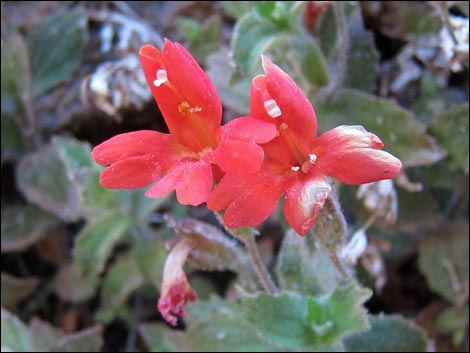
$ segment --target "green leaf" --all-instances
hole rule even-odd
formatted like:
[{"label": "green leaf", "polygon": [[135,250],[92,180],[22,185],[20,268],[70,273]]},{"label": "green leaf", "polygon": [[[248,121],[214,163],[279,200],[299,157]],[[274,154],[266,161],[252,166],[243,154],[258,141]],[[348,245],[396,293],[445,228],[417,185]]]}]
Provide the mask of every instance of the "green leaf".
[{"label": "green leaf", "polygon": [[1,305],[6,307],[8,306],[12,306],[26,298],[36,289],[39,283],[39,279],[35,277],[21,278],[15,277],[5,272],[1,272]]},{"label": "green leaf", "polygon": [[137,265],[142,275],[148,283],[152,283],[153,287],[160,291],[163,278],[163,270],[166,258],[168,254],[167,250],[165,248],[163,240],[156,237],[157,238],[145,241],[137,242],[134,245],[134,252]]},{"label": "green leaf", "polygon": [[441,312],[436,319],[436,326],[440,332],[447,334],[452,334],[453,340],[454,345],[461,345],[468,331],[469,319],[469,307],[470,306],[466,305],[462,308],[450,307]]},{"label": "green leaf", "polygon": [[468,222],[449,225],[438,234],[427,238],[420,244],[418,262],[420,270],[425,276],[430,288],[452,303],[458,306],[466,302],[469,292],[469,227]]},{"label": "green leaf", "polygon": [[49,352],[99,352],[103,344],[102,333],[102,328],[97,325],[68,335],[57,328],[37,318],[33,318],[30,323],[31,342],[36,351]]},{"label": "green leaf", "polygon": [[323,55],[320,49],[314,40],[310,36],[294,34],[281,34],[274,37],[262,46],[262,52],[272,59],[275,63],[282,67],[284,71],[288,72],[295,81],[302,86],[306,86],[305,89],[308,89],[305,83],[313,84],[315,86],[325,86],[329,81],[329,76],[327,64]]},{"label": "green leaf", "polygon": [[369,131],[375,133],[383,142],[386,150],[399,157],[405,166],[419,166],[431,164],[443,158],[446,154],[444,150],[434,142],[432,138],[425,133],[425,126],[420,123],[411,112],[402,108],[394,101],[376,97],[356,90],[346,89],[340,92],[334,101],[327,104],[318,102],[315,106],[320,127],[325,131],[339,125],[362,125]]},{"label": "green leaf", "polygon": [[25,206],[12,206],[2,209],[1,216],[2,220],[1,227],[1,252],[22,251],[41,240],[47,233],[51,229],[58,224],[58,220],[54,216],[47,212],[43,211],[32,205]]},{"label": "green leaf", "polygon": [[28,330],[26,326],[15,316],[6,310],[1,307],[1,352],[27,352],[31,351],[30,344],[30,335]]},{"label": "green leaf", "polygon": [[253,3],[253,7],[259,17],[266,19],[271,19],[271,18],[276,7],[276,1],[258,1]]},{"label": "green leaf", "polygon": [[348,29],[347,27],[348,39],[347,64],[343,86],[353,88],[366,92],[372,93],[375,87],[378,72],[379,56],[376,49],[372,34],[364,28],[364,24],[359,5],[356,10],[348,19]]},{"label": "green leaf", "polygon": [[229,55],[228,48],[224,48],[219,51],[209,56],[207,62],[208,68],[207,73],[217,90],[225,107],[238,113],[241,115],[245,115],[249,114],[249,97],[248,93],[250,89],[251,79],[247,76],[237,80],[231,79],[235,70],[230,64],[231,59]]},{"label": "green leaf", "polygon": [[57,293],[62,300],[77,303],[85,301],[91,298],[95,293],[98,285],[99,279],[95,273],[83,274],[80,270],[77,264],[71,264],[62,267],[57,274],[56,283],[56,289]]},{"label": "green leaf", "polygon": [[129,228],[129,219],[123,216],[119,213],[114,212],[95,220],[87,225],[78,235],[74,248],[74,254],[76,262],[80,269],[84,274],[95,273],[102,273],[105,263],[113,248],[123,237]]},{"label": "green leaf", "polygon": [[370,318],[371,329],[364,333],[346,339],[345,344],[347,351],[352,352],[427,352],[430,345],[423,329],[409,321],[399,316],[378,315]]},{"label": "green leaf", "polygon": [[325,298],[302,297],[299,293],[286,293],[276,296],[272,296],[263,293],[255,295],[244,294],[242,300],[245,311],[245,317],[258,331],[265,340],[272,344],[282,347],[290,348],[313,347],[323,347],[336,344],[344,337],[364,331],[368,328],[366,314],[361,305],[371,294],[370,290],[359,288],[353,284],[337,289],[329,296]]},{"label": "green leaf", "polygon": [[292,230],[289,230],[285,236],[278,257],[276,272],[280,285],[283,290],[289,290],[296,291],[311,295],[318,295],[331,293],[338,284],[340,279],[338,273],[327,252],[320,247],[315,246],[313,238],[301,237]]},{"label": "green leaf", "polygon": [[261,72],[260,59],[264,47],[276,36],[282,33],[273,22],[260,19],[255,13],[248,13],[238,21],[234,29],[231,45],[233,53],[233,59],[237,66],[237,75],[242,76],[246,75],[253,76],[256,72]]},{"label": "green leaf", "polygon": [[[18,32],[8,29],[2,28],[2,33],[1,37],[2,41],[1,60],[1,98],[2,128],[3,126],[3,118],[4,114],[9,114],[22,113],[24,109],[24,103],[30,98],[31,84],[31,75],[26,44],[23,38]],[[2,146],[3,144],[3,131],[2,133]]]},{"label": "green leaf", "polygon": [[2,162],[6,159],[12,159],[14,160],[26,152],[26,143],[20,128],[17,121],[10,116],[2,114],[1,119],[1,154]]},{"label": "green leaf", "polygon": [[51,352],[100,352],[103,345],[103,337],[102,339],[103,330],[100,325],[96,325],[91,327],[87,328],[70,335],[68,335],[62,339],[58,340],[54,346],[51,350]]},{"label": "green leaf", "polygon": [[195,20],[191,18],[185,17],[178,17],[175,22],[175,24],[178,29],[182,34],[183,36],[189,40],[195,40],[201,35],[202,29],[202,28],[198,21]]},{"label": "green leaf", "polygon": [[31,60],[33,83],[32,90],[33,96],[37,96],[58,84],[66,80],[70,80],[74,70],[78,68],[86,44],[87,26],[87,16],[83,9],[77,8],[76,9],[61,13],[39,24],[32,29],[28,42],[28,46]]},{"label": "green leaf", "polygon": [[[325,323],[332,322],[331,328],[323,336],[322,341],[328,343],[332,343],[336,340],[367,330],[369,327],[366,312],[362,305],[366,301],[372,296],[372,291],[367,288],[361,288],[353,284],[337,288],[326,300],[317,300],[318,304],[323,305],[324,312],[322,316],[317,316],[315,322]],[[310,311],[308,315],[310,318]]]},{"label": "green leaf", "polygon": [[463,170],[468,174],[469,172],[469,107],[468,102],[459,106],[455,106],[445,112],[434,115],[430,128],[430,131],[437,139],[448,151],[453,165]]},{"label": "green leaf", "polygon": [[31,343],[36,351],[47,352],[51,351],[58,341],[66,337],[66,334],[62,332],[62,331],[46,322],[43,321],[38,318],[34,317],[29,323],[29,327],[31,338]]},{"label": "green leaf", "polygon": [[165,336],[171,339],[174,346],[180,351],[206,351],[211,352],[224,351],[222,352],[233,351],[245,352],[254,351],[277,351],[277,349],[262,340],[254,327],[242,319],[243,310],[236,304],[228,304],[224,301],[213,296],[209,302],[199,301],[194,305],[188,306],[188,311],[186,319],[189,327],[185,333],[174,331],[167,331]]},{"label": "green leaf", "polygon": [[159,324],[143,323],[145,324],[140,324],[138,330],[146,345],[150,352],[172,352],[176,351],[176,348],[167,337],[164,336],[165,330],[166,330],[165,325]]},{"label": "green leaf", "polygon": [[436,11],[428,4],[418,1],[408,1],[410,2],[399,3],[396,7],[396,12],[393,8],[393,23],[396,30],[394,34],[393,30],[387,33],[392,36],[411,38],[425,34],[434,35],[438,32],[441,27],[441,22],[438,11]]},{"label": "green leaf", "polygon": [[43,146],[38,150],[24,157],[19,163],[16,176],[18,186],[28,200],[55,214],[60,218],[66,221],[75,221],[79,219],[81,214],[80,197],[79,189],[73,181],[55,147],[51,143]]},{"label": "green leaf", "polygon": [[253,1],[221,1],[221,3],[224,9],[227,14],[235,19],[238,19],[252,10],[253,5]]},{"label": "green leaf", "polygon": [[117,308],[122,305],[132,292],[141,286],[144,282],[144,280],[137,265],[136,260],[133,253],[126,253],[126,254],[119,256],[109,269],[103,282],[102,293],[102,300],[104,303],[104,307]]}]

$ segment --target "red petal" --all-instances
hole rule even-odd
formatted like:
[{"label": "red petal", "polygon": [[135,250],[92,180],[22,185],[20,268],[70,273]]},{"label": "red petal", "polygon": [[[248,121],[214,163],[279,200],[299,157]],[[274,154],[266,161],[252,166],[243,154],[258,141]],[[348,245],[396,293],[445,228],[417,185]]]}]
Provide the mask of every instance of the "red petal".
[{"label": "red petal", "polygon": [[177,186],[176,191],[177,199],[181,204],[197,206],[207,201],[210,195],[213,184],[213,179],[212,170],[210,164],[203,161],[196,163],[192,163],[185,168],[184,173],[184,178],[181,183]]},{"label": "red petal", "polygon": [[331,191],[331,187],[327,180],[323,178],[312,178],[296,182],[288,188],[285,194],[284,214],[289,225],[299,234],[303,236],[309,231],[313,224],[317,215],[322,208],[327,197]]},{"label": "red petal", "polygon": [[256,174],[252,176],[238,176],[227,174],[216,187],[212,193],[208,203],[209,208],[215,210],[219,210],[227,208],[224,217],[225,225],[231,228],[235,228],[245,226],[258,226],[270,216],[275,210],[279,199],[284,191],[286,184],[281,178],[275,175],[260,174]]},{"label": "red petal", "polygon": [[[191,55],[180,45],[166,40],[161,54],[156,48],[147,45],[140,49],[140,58],[146,79],[154,97],[158,104],[170,131],[180,143],[189,147],[195,151],[199,151],[208,146],[214,147],[220,134],[220,125],[222,113],[221,102],[212,84],[207,76]],[[165,70],[168,78],[168,83],[162,83],[157,87],[154,83],[158,70]]]},{"label": "red petal", "polygon": [[159,162],[153,155],[142,155],[140,156],[127,157],[127,158],[114,163],[103,171],[100,177],[100,183],[103,187],[113,189],[132,189],[144,187],[155,181],[161,176],[162,172]]},{"label": "red petal", "polygon": [[257,172],[260,168],[264,158],[264,153],[261,147],[253,143],[235,140],[227,140],[222,142],[214,153],[213,158],[213,163],[217,164],[224,172],[239,175],[245,175]]},{"label": "red petal", "polygon": [[[312,106],[303,92],[289,76],[267,58],[263,56],[263,67],[266,75],[256,77],[252,82],[250,94],[250,115],[281,123],[285,123],[292,133],[298,138],[300,143],[306,147],[309,142],[316,136],[317,130],[317,119]],[[268,99],[274,99],[281,112],[280,116],[276,118],[270,117],[266,112],[264,104]]]},{"label": "red petal", "polygon": [[161,197],[176,189],[177,200],[182,204],[197,206],[206,201],[209,197],[213,183],[213,178],[210,164],[203,161],[191,162],[182,163],[167,174],[154,185],[146,192],[146,197],[156,198]]},{"label": "red petal", "polygon": [[142,130],[133,132],[117,135],[95,147],[92,152],[92,157],[95,162],[105,165],[113,163],[124,159],[128,157],[150,155],[157,157],[160,161],[170,163],[176,155],[174,151],[176,148],[170,135],[164,134],[159,132],[147,130]]},{"label": "red petal", "polygon": [[366,131],[362,126],[340,126],[321,135],[314,143],[314,152],[317,156],[317,160],[315,164],[315,171],[325,175],[331,176],[347,184],[362,184],[381,180],[394,178],[399,172],[402,166],[400,160],[388,153],[380,150],[383,146],[382,141],[375,135]]},{"label": "red petal", "polygon": [[171,136],[154,131],[143,130],[129,133],[121,134],[110,139],[95,147],[92,152],[92,157],[95,162],[102,164],[112,164],[102,172],[100,179],[101,185],[108,188],[119,189],[132,189],[146,186],[161,177],[180,157],[178,152],[181,148],[172,142]]},{"label": "red petal", "polygon": [[183,169],[178,167],[170,171],[165,175],[145,193],[145,196],[152,198],[159,198],[165,196],[176,188],[183,178]]},{"label": "red petal", "polygon": [[227,138],[260,143],[265,143],[276,137],[277,133],[276,125],[271,122],[264,122],[260,119],[249,117],[242,117],[230,121],[222,127],[222,135]]}]

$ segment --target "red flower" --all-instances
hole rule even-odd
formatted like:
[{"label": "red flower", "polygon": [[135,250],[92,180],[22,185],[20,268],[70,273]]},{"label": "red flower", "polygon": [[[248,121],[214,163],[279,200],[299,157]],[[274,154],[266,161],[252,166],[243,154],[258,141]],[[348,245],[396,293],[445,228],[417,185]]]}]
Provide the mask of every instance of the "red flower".
[{"label": "red flower", "polygon": [[178,241],[171,251],[166,260],[163,273],[163,280],[160,298],[158,302],[158,309],[166,321],[171,325],[176,326],[178,316],[184,316],[185,314],[183,307],[186,301],[195,302],[197,297],[195,292],[191,287],[184,271],[184,264],[189,254],[197,245],[194,241],[184,238]]},{"label": "red flower", "polygon": [[157,181],[145,194],[149,197],[160,197],[175,189],[180,204],[199,205],[207,200],[213,185],[213,176],[212,165],[216,164],[225,172],[233,174],[249,174],[258,171],[264,157],[263,149],[255,143],[265,143],[276,136],[276,126],[250,117],[238,118],[221,127],[222,107],[218,94],[207,76],[188,51],[179,44],[166,40],[162,52],[148,44],[140,49],[140,58],[147,82],[167,124],[170,134],[147,130],[127,133],[116,136],[94,148],[92,154],[93,159],[99,164],[110,165],[101,173],[100,182],[102,186],[114,189],[131,189],[143,187]]},{"label": "red flower", "polygon": [[377,136],[368,132],[362,126],[340,126],[317,137],[317,122],[313,108],[301,90],[290,77],[268,59],[263,57],[263,67],[266,74],[255,77],[252,82],[250,94],[250,115],[266,122],[274,122],[278,128],[278,137],[263,145],[266,156],[260,171],[253,176],[246,177],[226,174],[215,188],[208,202],[210,208],[216,210],[226,209],[224,216],[225,224],[230,228],[259,225],[273,213],[281,196],[285,195],[284,212],[287,221],[298,234],[304,235],[308,232],[332,188],[326,177],[330,176],[348,184],[361,184],[395,177],[401,169],[401,162],[389,153],[382,151],[383,144]]}]

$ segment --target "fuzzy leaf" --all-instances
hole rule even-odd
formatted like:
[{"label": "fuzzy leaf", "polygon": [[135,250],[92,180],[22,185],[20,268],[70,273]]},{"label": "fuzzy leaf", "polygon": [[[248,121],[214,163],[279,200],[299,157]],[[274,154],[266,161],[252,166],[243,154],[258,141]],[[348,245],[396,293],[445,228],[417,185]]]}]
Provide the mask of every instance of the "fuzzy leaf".
[{"label": "fuzzy leaf", "polygon": [[27,327],[15,316],[6,310],[1,307],[1,352],[27,352],[31,351],[30,344],[30,334]]},{"label": "fuzzy leaf", "polygon": [[276,296],[272,296],[263,293],[254,295],[243,294],[243,303],[246,318],[258,331],[265,340],[272,344],[282,347],[290,348],[312,347],[323,348],[327,345],[333,345],[346,336],[362,332],[368,328],[365,310],[361,306],[364,301],[369,298],[371,294],[369,290],[359,288],[352,284],[335,290],[330,296],[323,298],[303,297],[297,293],[286,293]]},{"label": "fuzzy leaf", "polygon": [[102,328],[99,326],[95,326],[67,335],[59,329],[37,318],[33,318],[30,324],[31,342],[36,351],[51,352],[99,352],[102,345],[103,345],[102,332]]},{"label": "fuzzy leaf", "polygon": [[59,296],[62,300],[77,303],[90,299],[94,294],[98,285],[98,278],[95,273],[86,274],[88,275],[82,274],[79,268],[76,264],[71,264],[62,267],[57,274],[56,283],[56,289]]},{"label": "fuzzy leaf", "polygon": [[454,166],[464,170],[468,175],[469,171],[469,107],[468,103],[459,106],[455,106],[445,112],[436,114],[433,119],[430,127],[430,131],[449,152],[449,156]]},{"label": "fuzzy leaf", "polygon": [[173,331],[169,332],[167,331],[166,335],[180,351],[203,351],[214,352],[221,351],[225,352],[232,351],[246,352],[255,351],[273,351],[277,350],[271,345],[262,340],[254,327],[245,321],[242,317],[243,312],[238,305],[227,305],[224,301],[213,298],[209,302],[199,301],[194,305],[188,307],[188,311],[186,320],[189,324],[186,332],[184,333]]},{"label": "fuzzy leaf", "polygon": [[162,324],[157,324],[145,323],[139,325],[139,332],[145,343],[150,352],[172,352],[176,351],[176,347],[163,335],[166,329]]},{"label": "fuzzy leaf", "polygon": [[24,157],[19,164],[17,170],[17,182],[18,186],[28,200],[55,214],[60,218],[66,221],[75,221],[79,219],[81,212],[79,188],[73,181],[57,151],[52,144],[47,144],[36,151]]},{"label": "fuzzy leaf", "polygon": [[21,278],[15,277],[5,272],[1,272],[1,305],[6,307],[7,306],[12,306],[21,301],[30,295],[37,287],[39,283],[39,279],[35,277]]},{"label": "fuzzy leaf", "polygon": [[277,277],[283,290],[289,290],[296,291],[311,295],[318,295],[331,293],[338,284],[339,280],[338,273],[326,251],[314,244],[313,237],[299,237],[293,230],[289,230],[285,236],[280,251],[276,268]]},{"label": "fuzzy leaf", "polygon": [[314,40],[310,36],[294,34],[282,34],[274,37],[262,47],[262,52],[272,59],[275,63],[281,66],[286,72],[290,73],[292,78],[301,85],[307,83],[317,86],[323,86],[327,84],[329,80],[329,76],[327,64],[323,55],[320,49]]},{"label": "fuzzy leaf", "polygon": [[22,36],[17,32],[10,29],[6,29],[2,28],[1,73],[1,100],[2,122],[4,114],[11,114],[23,112],[23,105],[30,95],[31,81],[31,75],[28,56],[27,46]]},{"label": "fuzzy leaf", "polygon": [[118,257],[107,273],[103,282],[102,293],[102,299],[105,307],[116,308],[123,304],[130,294],[144,283],[144,280],[137,265],[135,257],[131,252]]},{"label": "fuzzy leaf", "polygon": [[420,270],[425,276],[430,288],[452,303],[458,306],[463,304],[468,299],[469,291],[469,227],[468,223],[459,223],[461,224],[448,225],[441,233],[427,238],[420,244],[418,262]]},{"label": "fuzzy leaf", "polygon": [[430,344],[423,329],[409,321],[399,316],[378,315],[370,318],[371,330],[346,339],[345,344],[347,351],[352,352],[427,352]]},{"label": "fuzzy leaf", "polygon": [[104,270],[104,265],[113,248],[122,238],[128,230],[130,221],[119,213],[113,212],[90,223],[78,234],[74,249],[74,254],[76,262],[80,269],[84,274],[95,273],[100,273]]},{"label": "fuzzy leaf", "polygon": [[263,20],[254,13],[248,13],[239,20],[235,26],[231,45],[233,53],[233,58],[237,66],[237,73],[242,76],[247,75],[253,76],[254,73],[261,72],[260,55],[263,51],[262,49],[276,36],[282,33],[273,22]]},{"label": "fuzzy leaf", "polygon": [[87,17],[85,12],[81,9],[77,9],[61,13],[41,23],[31,30],[28,45],[30,55],[33,80],[32,92],[34,97],[38,95],[58,84],[66,80],[70,80],[73,72],[79,66],[86,43],[87,27]]},{"label": "fuzzy leaf", "polygon": [[26,206],[10,206],[2,210],[1,215],[2,220],[1,229],[1,252],[22,251],[41,240],[47,233],[47,231],[57,225],[58,221],[54,216],[31,205]]}]

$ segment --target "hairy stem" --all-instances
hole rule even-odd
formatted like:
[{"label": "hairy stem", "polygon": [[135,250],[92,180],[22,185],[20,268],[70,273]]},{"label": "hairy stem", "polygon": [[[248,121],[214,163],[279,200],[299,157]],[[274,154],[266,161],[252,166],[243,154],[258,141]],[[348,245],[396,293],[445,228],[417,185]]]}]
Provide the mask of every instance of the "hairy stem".
[{"label": "hairy stem", "polygon": [[257,276],[263,288],[266,292],[270,294],[274,294],[278,292],[278,289],[274,283],[266,267],[261,259],[255,239],[256,231],[254,228],[249,227],[245,228],[241,228],[231,229],[226,226],[223,220],[223,214],[220,212],[214,212],[219,222],[230,235],[235,238],[241,241],[245,246],[249,254]]},{"label": "hairy stem", "polygon": [[265,291],[270,294],[274,294],[278,292],[278,290],[273,281],[267,269],[261,259],[256,242],[254,232],[250,232],[248,236],[244,238],[244,243],[247,249],[252,261],[256,273]]}]

